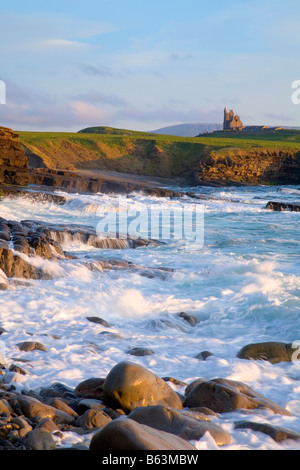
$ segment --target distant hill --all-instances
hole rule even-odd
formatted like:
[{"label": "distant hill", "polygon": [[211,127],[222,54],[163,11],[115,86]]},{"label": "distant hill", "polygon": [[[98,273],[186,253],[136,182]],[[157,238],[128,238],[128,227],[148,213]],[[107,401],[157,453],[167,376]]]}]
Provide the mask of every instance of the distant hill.
[{"label": "distant hill", "polygon": [[180,124],[166,127],[158,129],[153,131],[148,131],[151,133],[170,135],[185,137],[194,137],[205,132],[209,132],[210,133],[216,130],[221,130],[223,126],[221,124],[207,123],[193,123],[189,124]]}]

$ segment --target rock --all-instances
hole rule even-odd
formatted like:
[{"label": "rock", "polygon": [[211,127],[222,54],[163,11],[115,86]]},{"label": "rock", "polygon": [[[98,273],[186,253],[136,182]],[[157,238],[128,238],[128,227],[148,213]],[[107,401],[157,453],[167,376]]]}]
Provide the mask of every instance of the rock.
[{"label": "rock", "polygon": [[273,413],[290,416],[290,412],[284,408],[261,395],[243,383],[225,379],[218,379],[220,378],[200,383],[193,388],[187,396],[183,407],[193,408],[194,407],[206,407],[217,413],[225,413],[240,409],[265,409],[273,411]]},{"label": "rock", "polygon": [[81,415],[86,411],[90,409],[101,409],[105,408],[105,404],[101,401],[96,399],[83,399],[81,400],[80,400],[77,406],[77,410],[79,415]]},{"label": "rock", "polygon": [[18,416],[12,419],[12,423],[17,425],[18,426],[19,426],[18,434],[20,438],[22,438],[29,432],[33,430],[32,426],[28,423],[26,419]]},{"label": "rock", "polygon": [[172,383],[177,386],[182,387],[186,387],[187,385],[186,383],[175,378],[168,376],[167,377],[163,377],[163,379],[164,381]]},{"label": "rock", "polygon": [[87,428],[91,429],[92,428],[96,427],[101,428],[107,425],[111,420],[111,419],[103,410],[91,409],[86,411],[83,415],[78,418],[76,422],[76,426]]},{"label": "rock", "polygon": [[47,352],[48,350],[46,346],[41,343],[38,342],[26,341],[25,342],[19,343],[17,345],[21,351],[27,351],[25,352],[36,350],[44,351]]},{"label": "rock", "polygon": [[196,355],[197,360],[198,359],[200,359],[204,361],[209,357],[214,355],[211,352],[207,351],[203,351]]},{"label": "rock", "polygon": [[5,438],[9,435],[13,428],[11,424],[5,423],[1,423],[0,421],[0,439],[4,439]]},{"label": "rock", "polygon": [[292,343],[287,344],[278,342],[265,342],[261,343],[257,343],[249,344],[245,346],[238,352],[237,357],[241,359],[265,360],[273,364],[281,362],[291,362],[293,353],[295,352],[295,348],[292,347]]},{"label": "rock", "polygon": [[187,396],[197,385],[201,383],[206,382],[206,379],[202,378],[199,378],[193,381],[186,387],[185,392],[185,396]]},{"label": "rock", "polygon": [[43,403],[37,399],[29,396],[23,396],[18,395],[14,400],[11,400],[11,406],[17,410],[20,409],[23,414],[33,422],[37,423],[46,418],[50,418],[57,424],[73,424],[75,421],[74,417],[49,405]]},{"label": "rock", "polygon": [[37,430],[37,429],[49,432],[51,433],[59,430],[59,429],[52,419],[47,417],[43,419],[36,425],[35,429]]},{"label": "rock", "polygon": [[128,418],[137,421],[138,423],[146,425],[162,431],[177,435],[189,441],[201,439],[206,432],[209,432],[218,445],[224,445],[232,442],[231,436],[219,426],[207,420],[203,420],[197,419],[165,406],[159,405],[155,406],[152,406],[140,408],[135,408],[128,416]]},{"label": "rock", "polygon": [[14,364],[11,364],[9,368],[9,371],[18,373],[22,375],[28,375],[29,373],[29,372],[22,368]]},{"label": "rock", "polygon": [[168,386],[166,382],[144,367],[134,363],[125,361],[119,363],[111,369],[104,383],[104,390],[106,397],[126,412],[130,412],[137,407],[162,404],[177,409],[182,409],[182,402],[175,392]]},{"label": "rock", "polygon": [[90,444],[90,450],[113,451],[119,451],[123,450],[127,451],[138,450],[195,450],[194,446],[185,440],[173,434],[168,433],[137,423],[137,422],[126,417],[120,417],[106,425],[103,429],[96,433],[92,438]]},{"label": "rock", "polygon": [[128,354],[135,356],[142,356],[153,355],[154,353],[154,351],[150,349],[146,348],[136,347],[127,351],[127,355]]},{"label": "rock", "polygon": [[67,404],[61,399],[57,397],[53,397],[45,400],[45,403],[73,417],[76,419],[78,418],[78,414]]},{"label": "rock", "polygon": [[105,380],[105,378],[90,378],[78,384],[74,392],[78,397],[90,398],[92,399],[101,400],[103,397],[103,388]]},{"label": "rock", "polygon": [[287,211],[300,212],[300,205],[288,203],[280,202],[269,201],[266,206],[266,210],[267,209],[274,211]]},{"label": "rock", "polygon": [[190,326],[194,327],[199,321],[197,317],[190,315],[184,312],[181,312],[177,314],[178,317],[182,319],[186,322],[189,323]]},{"label": "rock", "polygon": [[99,317],[86,317],[88,321],[99,324],[103,325],[104,327],[108,327],[108,329],[111,325],[105,320]]},{"label": "rock", "polygon": [[23,442],[26,448],[26,450],[51,450],[55,448],[56,446],[55,442],[50,432],[38,429],[34,429],[33,431],[28,432],[24,438]]},{"label": "rock", "polygon": [[29,181],[28,159],[25,154],[22,144],[19,139],[19,136],[10,129],[5,127],[0,127],[0,183],[3,183],[7,185],[14,185],[27,186]]},{"label": "rock", "polygon": [[263,423],[248,421],[240,421],[235,423],[234,429],[249,429],[267,434],[269,436],[275,441],[279,443],[285,440],[289,439],[296,440],[300,439],[300,433],[283,427],[278,426],[274,426],[267,423]]},{"label": "rock", "polygon": [[3,413],[7,413],[12,414],[13,412],[13,410],[10,404],[7,400],[3,398],[4,399],[0,399],[0,416]]}]

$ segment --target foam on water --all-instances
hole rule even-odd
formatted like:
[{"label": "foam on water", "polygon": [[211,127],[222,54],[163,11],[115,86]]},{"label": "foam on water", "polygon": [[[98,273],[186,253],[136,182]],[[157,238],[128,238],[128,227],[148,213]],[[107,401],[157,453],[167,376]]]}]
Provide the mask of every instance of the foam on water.
[{"label": "foam on water", "polygon": [[[64,248],[75,253],[78,259],[50,261],[37,258],[28,261],[49,271],[53,278],[48,280],[26,281],[10,290],[0,291],[1,325],[8,331],[0,337],[4,341],[7,363],[20,359],[30,359],[24,366],[31,373],[24,376],[12,375],[16,388],[36,389],[60,381],[71,387],[90,377],[104,377],[117,362],[130,359],[147,367],[161,376],[173,376],[188,383],[200,376],[209,379],[220,377],[243,382],[293,413],[292,417],[275,415],[260,411],[251,413],[251,419],[300,431],[300,362],[272,364],[264,361],[247,361],[236,358],[238,351],[249,342],[274,341],[290,342],[298,340],[300,316],[299,213],[266,211],[265,206],[268,201],[283,196],[285,201],[296,202],[298,189],[291,187],[275,188],[253,187],[249,188],[191,188],[212,198],[206,200],[155,198],[134,194],[128,197],[103,195],[68,195],[65,206],[37,203],[23,199],[0,201],[0,217],[20,221],[26,219],[68,224],[82,224],[96,228],[100,214],[120,210],[120,201],[133,210],[147,205],[179,211],[183,204],[201,204],[205,205],[204,246],[200,248],[185,241],[170,240],[166,245],[141,247],[136,249],[87,246],[78,240],[64,238]],[[218,423],[233,436],[233,443],[225,449],[300,449],[300,444],[295,441],[278,444],[268,436],[248,430],[234,430],[234,421],[249,419],[249,413],[239,411],[222,415]],[[87,264],[100,258],[126,260],[147,268],[153,275],[146,277],[137,269],[90,270]],[[29,340],[39,341],[47,346],[49,352],[35,351],[28,353],[19,351],[17,343]],[[155,350],[155,355],[134,358],[127,353],[131,347],[146,347]],[[193,444],[199,449],[216,449],[216,444],[209,434]],[[176,315],[184,310],[201,321],[193,328]],[[91,435],[79,437],[67,432],[61,445],[90,440]],[[88,316],[100,316],[111,324],[110,329],[88,321]],[[203,361],[196,358],[197,353],[207,349],[214,354]],[[172,268],[164,280],[156,274],[159,267]]]}]

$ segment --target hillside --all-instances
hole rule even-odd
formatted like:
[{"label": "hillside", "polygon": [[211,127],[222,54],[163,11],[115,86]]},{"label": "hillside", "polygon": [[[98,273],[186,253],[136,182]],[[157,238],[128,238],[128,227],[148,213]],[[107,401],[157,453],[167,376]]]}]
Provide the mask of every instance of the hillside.
[{"label": "hillside", "polygon": [[185,177],[202,184],[280,184],[282,183],[300,184],[300,133],[296,131],[288,131],[279,135],[275,134],[246,135],[238,133],[224,135],[218,133],[192,138],[153,134],[102,127],[103,133],[86,133],[19,132],[21,142],[25,147],[31,167],[40,168],[75,170],[104,170],[141,175],[158,176],[166,178]]},{"label": "hillside", "polygon": [[207,132],[211,133],[211,132],[222,129],[222,124],[206,123],[193,123],[191,124],[181,124],[170,126],[165,127],[155,130],[151,131],[151,133],[170,135],[185,137],[194,137],[200,134]]}]

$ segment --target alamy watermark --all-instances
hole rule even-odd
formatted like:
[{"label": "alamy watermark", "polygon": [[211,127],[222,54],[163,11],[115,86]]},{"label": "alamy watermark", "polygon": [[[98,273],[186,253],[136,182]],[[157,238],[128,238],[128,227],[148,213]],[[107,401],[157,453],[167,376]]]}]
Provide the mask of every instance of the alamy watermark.
[{"label": "alamy watermark", "polygon": [[189,243],[196,244],[198,248],[202,248],[204,243],[204,206],[201,204],[183,204],[171,208],[162,207],[156,204],[147,204],[129,205],[125,199],[120,197],[117,204],[114,209],[103,213],[99,210],[96,212],[99,219],[96,229],[98,237],[105,236],[117,239],[133,239],[144,238],[166,242],[170,242],[180,240]]},{"label": "alamy watermark", "polygon": [[6,85],[4,81],[0,80],[0,105],[2,104],[6,104]]},{"label": "alamy watermark", "polygon": [[296,90],[292,93],[291,98],[292,103],[296,105],[300,104],[300,80],[293,80],[291,88]]}]

